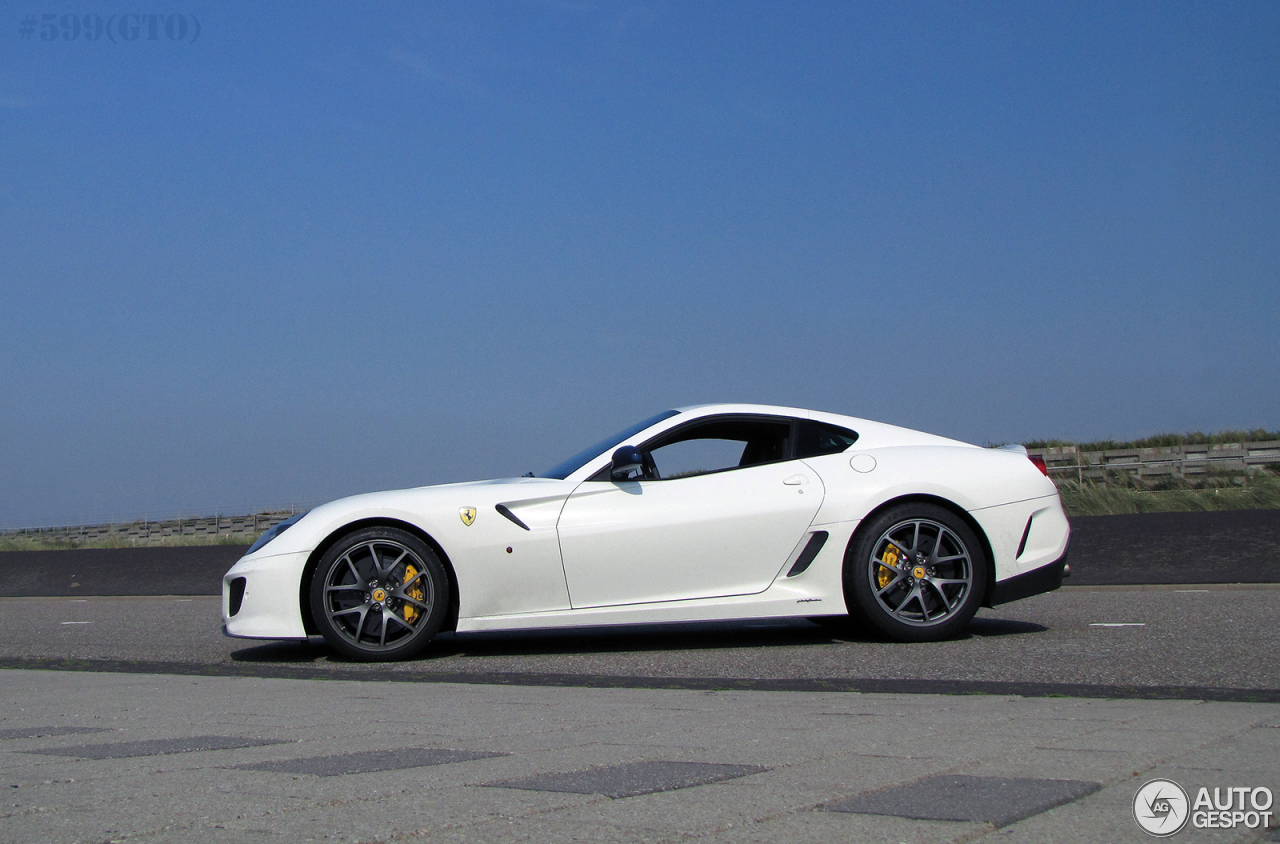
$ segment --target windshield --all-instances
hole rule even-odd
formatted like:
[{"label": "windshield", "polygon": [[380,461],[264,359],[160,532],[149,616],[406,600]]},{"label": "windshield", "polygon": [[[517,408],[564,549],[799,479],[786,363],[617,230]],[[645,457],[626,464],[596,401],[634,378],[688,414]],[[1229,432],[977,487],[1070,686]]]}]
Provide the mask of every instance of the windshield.
[{"label": "windshield", "polygon": [[538,477],[558,479],[562,480],[597,456],[613,448],[643,430],[661,421],[677,414],[677,410],[667,410],[635,424],[618,433],[599,442],[565,460],[542,473],[538,473]]}]

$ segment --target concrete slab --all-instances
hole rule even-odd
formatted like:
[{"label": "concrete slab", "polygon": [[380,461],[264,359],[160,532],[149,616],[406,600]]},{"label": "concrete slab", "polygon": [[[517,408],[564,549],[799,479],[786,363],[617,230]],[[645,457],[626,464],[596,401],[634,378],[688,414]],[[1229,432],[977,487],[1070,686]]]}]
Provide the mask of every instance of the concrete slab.
[{"label": "concrete slab", "polygon": [[1101,789],[1101,783],[1075,780],[985,777],[950,775],[934,777],[828,804],[823,808],[828,811],[883,815],[922,820],[965,821],[990,823],[999,828],[1063,804],[1077,800]]},{"label": "concrete slab", "polygon": [[272,739],[243,738],[223,736],[198,736],[186,738],[158,739],[19,751],[32,754],[51,755],[100,760],[246,748],[288,743],[284,740]]},{"label": "concrete slab", "polygon": [[52,726],[52,727],[18,728],[4,729],[0,730],[0,740],[25,739],[30,739],[69,735],[110,732],[110,729],[102,728],[67,726]]},{"label": "concrete slab", "polygon": [[697,786],[760,773],[769,769],[760,766],[668,761],[655,760],[562,773],[551,773],[517,780],[489,783],[488,787],[603,795],[617,799]]},{"label": "concrete slab", "polygon": [[232,767],[237,769],[319,776],[339,776],[415,768],[510,755],[502,753],[425,748],[395,748],[386,750],[373,750],[335,755],[241,764]]}]

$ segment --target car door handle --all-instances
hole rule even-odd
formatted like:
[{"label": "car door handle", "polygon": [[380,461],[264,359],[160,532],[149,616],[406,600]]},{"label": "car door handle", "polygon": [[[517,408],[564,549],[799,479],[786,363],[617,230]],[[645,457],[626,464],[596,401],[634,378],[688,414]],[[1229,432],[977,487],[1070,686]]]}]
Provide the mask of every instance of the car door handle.
[{"label": "car door handle", "polygon": [[799,485],[807,483],[807,477],[802,474],[796,474],[783,480],[784,485]]}]

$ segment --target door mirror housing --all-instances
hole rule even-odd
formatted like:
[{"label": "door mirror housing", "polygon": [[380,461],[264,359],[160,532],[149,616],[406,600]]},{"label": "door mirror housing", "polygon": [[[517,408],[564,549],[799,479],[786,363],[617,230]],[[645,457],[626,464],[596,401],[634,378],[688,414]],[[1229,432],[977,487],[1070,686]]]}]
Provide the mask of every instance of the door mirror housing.
[{"label": "door mirror housing", "polygon": [[616,449],[612,456],[612,463],[610,475],[613,480],[628,480],[631,473],[643,468],[644,461],[641,451],[635,446],[625,445]]}]

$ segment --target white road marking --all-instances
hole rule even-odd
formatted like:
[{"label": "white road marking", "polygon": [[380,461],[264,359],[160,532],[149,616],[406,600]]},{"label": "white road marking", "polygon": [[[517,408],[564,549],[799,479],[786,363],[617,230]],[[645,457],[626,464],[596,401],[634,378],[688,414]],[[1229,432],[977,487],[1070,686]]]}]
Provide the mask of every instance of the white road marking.
[{"label": "white road marking", "polygon": [[59,624],[63,625],[91,624],[95,622],[89,621],[65,621]]},{"label": "white road marking", "polygon": [[1188,590],[1173,590],[1177,593],[1207,593],[1211,590],[1203,589],[1192,589]]},{"label": "white road marking", "polygon": [[1138,627],[1145,626],[1145,623],[1123,622],[1125,623],[1090,623],[1089,626],[1100,627]]}]

